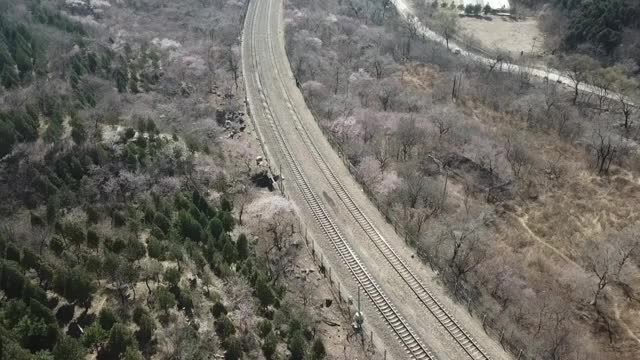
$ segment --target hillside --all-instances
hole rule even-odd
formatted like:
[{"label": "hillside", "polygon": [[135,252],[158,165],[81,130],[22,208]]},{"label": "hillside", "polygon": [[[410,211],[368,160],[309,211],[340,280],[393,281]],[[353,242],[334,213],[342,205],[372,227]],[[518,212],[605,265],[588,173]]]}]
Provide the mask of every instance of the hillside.
[{"label": "hillside", "polygon": [[[500,59],[490,66],[470,60],[420,36],[415,22],[404,22],[381,0],[313,3],[302,0],[290,2],[288,9],[287,48],[293,71],[308,104],[325,133],[370,198],[396,230],[432,270],[454,298],[482,323],[482,327],[517,358],[538,359],[634,359],[640,348],[638,314],[639,235],[637,202],[640,188],[637,111],[633,108],[627,113],[627,98],[612,96],[615,86],[594,94],[529,77],[525,72],[499,72]],[[629,93],[637,86],[621,68],[603,66],[585,55],[567,56],[564,70],[580,83],[606,78],[613,79],[608,85],[630,84]],[[428,7],[420,15],[444,37],[453,35],[458,15],[450,9]]]},{"label": "hillside", "polygon": [[0,0],[0,291],[0,359],[127,359],[322,359],[328,356],[372,356],[370,347],[347,347],[350,328],[348,303],[333,301],[330,284],[300,239],[295,206],[274,192],[261,153],[245,114],[239,47],[247,1],[96,1]]}]

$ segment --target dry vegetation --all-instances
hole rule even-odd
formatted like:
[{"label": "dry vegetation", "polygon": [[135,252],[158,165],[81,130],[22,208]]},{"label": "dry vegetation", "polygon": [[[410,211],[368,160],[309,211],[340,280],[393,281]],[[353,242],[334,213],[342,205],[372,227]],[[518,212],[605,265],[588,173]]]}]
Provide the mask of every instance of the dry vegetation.
[{"label": "dry vegetation", "polygon": [[[439,272],[442,281],[462,304],[469,304],[474,313],[515,353],[534,359],[633,359],[640,349],[638,313],[639,301],[640,229],[638,225],[640,186],[637,113],[624,114],[624,101],[566,90],[555,83],[533,82],[522,74],[504,74],[449,54],[441,46],[420,39],[411,23],[402,23],[384,1],[364,0],[313,2],[298,0],[288,6],[287,48],[294,73],[317,120],[337,150],[344,154],[358,180],[362,182],[383,213],[394,223],[410,245],[417,247],[427,264]],[[580,83],[597,67],[576,56],[566,72]],[[622,74],[616,85],[628,81]]]}]

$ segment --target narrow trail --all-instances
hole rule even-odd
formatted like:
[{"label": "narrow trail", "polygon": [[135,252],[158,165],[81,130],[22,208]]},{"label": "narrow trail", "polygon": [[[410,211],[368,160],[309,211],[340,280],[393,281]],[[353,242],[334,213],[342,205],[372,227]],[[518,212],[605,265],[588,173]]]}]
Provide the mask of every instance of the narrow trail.
[{"label": "narrow trail", "polygon": [[509,213],[525,230],[529,235],[532,238],[537,242],[545,247],[550,250],[561,258],[568,263],[585,272],[585,269],[577,263],[570,258],[560,250],[540,237],[531,230],[527,223],[528,215],[520,216],[514,213]]},{"label": "narrow trail", "polygon": [[[560,250],[537,235],[530,229],[527,223],[528,215],[520,216],[514,213],[509,213],[525,230],[529,235],[532,238],[537,242],[545,247],[561,258],[567,263],[583,271],[587,272],[583,267],[570,258]],[[634,340],[640,345],[640,338],[626,322],[621,318],[618,303],[614,294],[611,298],[615,317],[619,324],[623,327],[630,338]]]},{"label": "narrow trail", "polygon": [[640,345],[640,339],[625,321],[620,317],[620,313],[619,309],[618,304],[615,300],[613,303],[613,307],[616,320],[618,321],[625,330],[627,332],[628,336],[634,340]]}]

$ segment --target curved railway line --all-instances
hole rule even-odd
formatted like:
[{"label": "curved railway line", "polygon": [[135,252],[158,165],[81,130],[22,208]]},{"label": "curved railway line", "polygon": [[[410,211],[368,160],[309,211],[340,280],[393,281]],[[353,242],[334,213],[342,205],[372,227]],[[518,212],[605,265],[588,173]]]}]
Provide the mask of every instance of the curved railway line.
[{"label": "curved railway line", "polygon": [[[300,167],[293,156],[278,124],[274,118],[262,90],[259,72],[256,72],[256,80],[263,104],[263,109],[282,152],[295,178],[296,183],[312,212],[317,222],[359,285],[399,340],[409,355],[414,359],[436,360],[436,359],[402,317],[383,292],[377,282],[373,279],[352,249],[326,211],[321,201],[311,188]],[[259,12],[255,11],[253,16],[248,16],[245,21],[255,24]],[[253,53],[251,57],[254,68],[258,69],[259,65]],[[255,34],[252,30],[250,35],[252,45],[255,49]]]},{"label": "curved railway line", "polygon": [[[436,319],[470,358],[476,360],[487,360],[492,359],[465,330],[410,269],[406,263],[394,250],[358,206],[330,167],[305,127],[288,90],[282,72],[287,73],[290,69],[280,69],[276,58],[273,40],[273,35],[267,34],[269,56],[275,68],[275,75],[278,80],[278,85],[282,91],[289,111],[295,122],[296,130],[324,177],[369,239],[411,290],[418,300]],[[313,191],[290,149],[279,123],[274,118],[262,88],[260,66],[254,53],[251,53],[251,60],[256,72],[255,79],[265,114],[274,136],[294,176],[295,181],[320,228],[331,242],[334,248],[360,286],[398,338],[409,355],[416,359],[435,359],[428,348],[422,343],[386,296],[358,258],[325,209],[321,201]],[[246,21],[245,29],[253,29],[258,16],[257,5],[262,2],[253,0]],[[255,50],[255,31],[251,31],[251,44]],[[269,10],[265,13],[270,14],[273,0],[263,0],[268,2]],[[271,16],[267,15],[266,22],[271,23]]]}]

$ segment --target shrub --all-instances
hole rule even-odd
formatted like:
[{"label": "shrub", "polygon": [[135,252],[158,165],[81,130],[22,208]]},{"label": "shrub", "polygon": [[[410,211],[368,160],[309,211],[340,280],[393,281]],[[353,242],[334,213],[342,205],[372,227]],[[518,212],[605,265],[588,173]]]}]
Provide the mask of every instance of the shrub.
[{"label": "shrub", "polygon": [[239,339],[234,336],[230,336],[223,342],[223,346],[226,350],[224,357],[225,360],[237,360],[241,359],[242,355],[242,345]]},{"label": "shrub", "polygon": [[8,298],[16,298],[21,296],[25,283],[25,278],[15,265],[15,263],[8,262],[3,262],[1,270],[3,271],[0,275],[0,287],[4,290],[5,294]]},{"label": "shrub", "polygon": [[229,318],[225,314],[215,321],[215,326],[216,332],[220,338],[224,340],[224,339],[235,334],[235,327]]},{"label": "shrub", "polygon": [[270,332],[265,339],[265,340],[262,346],[262,350],[264,355],[267,360],[271,360],[274,359],[274,356],[276,352],[278,342],[277,338],[273,332]]},{"label": "shrub", "polygon": [[112,216],[113,224],[116,227],[121,227],[125,225],[126,225],[126,219],[125,214],[121,211],[114,211]]},{"label": "shrub", "polygon": [[7,260],[14,261],[19,263],[20,261],[20,253],[19,249],[12,244],[8,244],[6,247],[5,252],[5,259]]},{"label": "shrub", "polygon": [[176,305],[175,296],[165,287],[161,286],[156,289],[156,303],[159,309],[163,311],[168,315],[168,311]]},{"label": "shrub", "polygon": [[24,268],[29,269],[34,269],[34,270],[38,271],[40,267],[41,261],[40,257],[27,248],[24,248],[22,254],[21,264]]},{"label": "shrub", "polygon": [[151,340],[156,329],[156,324],[152,317],[147,314],[143,314],[136,322],[139,328],[135,335],[138,342],[141,347],[149,343]]},{"label": "shrub", "polygon": [[79,341],[71,337],[67,336],[62,336],[58,341],[55,346],[52,352],[53,358],[55,360],[85,359],[86,354],[86,350]]},{"label": "shrub", "polygon": [[214,239],[218,239],[223,232],[224,230],[223,224],[220,219],[216,218],[214,218],[209,222],[209,226],[208,227],[210,232]]},{"label": "shrub", "polygon": [[231,241],[229,241],[224,245],[223,252],[223,257],[226,263],[231,264],[235,262],[237,257],[237,252],[235,244]]},{"label": "shrub", "polygon": [[270,320],[265,319],[258,322],[257,326],[259,333],[260,338],[265,338],[272,330],[272,324]]},{"label": "shrub", "polygon": [[92,325],[86,328],[81,340],[84,346],[89,349],[93,351],[100,347],[107,339],[108,334],[102,326],[95,321]]},{"label": "shrub", "polygon": [[168,268],[165,272],[163,277],[166,282],[172,286],[178,286],[179,281],[180,281],[181,274],[179,270],[175,268]]},{"label": "shrub", "polygon": [[149,257],[160,260],[164,258],[163,257],[165,251],[165,247],[161,241],[156,238],[152,236],[148,239],[147,250]]},{"label": "shrub", "polygon": [[88,207],[86,211],[87,217],[87,221],[91,224],[96,224],[100,221],[100,216],[98,211],[96,207],[91,206],[89,207]]},{"label": "shrub", "polygon": [[57,255],[59,255],[63,252],[65,248],[64,241],[60,238],[57,236],[53,236],[50,242],[49,246],[52,251]]},{"label": "shrub", "polygon": [[305,356],[306,349],[306,345],[305,340],[301,333],[302,332],[297,332],[291,336],[289,340],[288,347],[291,353],[291,360],[303,360]]},{"label": "shrub", "polygon": [[326,352],[325,347],[321,339],[320,338],[316,338],[313,343],[311,351],[311,356],[312,360],[321,360],[325,358],[326,356]]},{"label": "shrub", "polygon": [[260,302],[262,306],[266,307],[274,304],[275,297],[271,288],[263,277],[259,277],[256,282],[255,290],[256,296]]},{"label": "shrub", "polygon": [[99,235],[97,233],[94,229],[89,229],[87,232],[87,246],[93,249],[97,249],[99,247],[100,241]]},{"label": "shrub", "polygon": [[212,307],[211,311],[213,316],[217,319],[222,315],[226,315],[227,313],[227,311],[224,305],[219,301],[217,301]]},{"label": "shrub", "polygon": [[222,218],[221,220],[225,231],[230,232],[232,231],[235,225],[235,221],[231,213],[225,211],[225,212],[222,213]]},{"label": "shrub", "polygon": [[101,309],[98,316],[98,322],[102,328],[103,329],[107,331],[110,331],[114,325],[115,324],[116,324],[118,320],[114,312],[108,308],[104,307],[106,308]]},{"label": "shrub", "polygon": [[123,324],[117,323],[113,325],[110,331],[109,338],[106,345],[106,350],[110,356],[107,358],[117,359],[125,352],[127,348],[133,344],[133,339],[128,329]]},{"label": "shrub", "polygon": [[74,315],[75,306],[72,304],[68,304],[60,307],[56,313],[55,318],[56,316],[56,318],[60,324],[65,325],[69,323],[72,319]]},{"label": "shrub", "polygon": [[240,260],[244,260],[249,257],[249,247],[248,240],[245,234],[240,234],[237,240],[236,245],[237,251],[237,255]]},{"label": "shrub", "polygon": [[166,216],[161,213],[157,213],[154,219],[154,223],[158,228],[162,230],[165,235],[167,234],[170,229],[171,225],[171,224],[169,220]]}]

